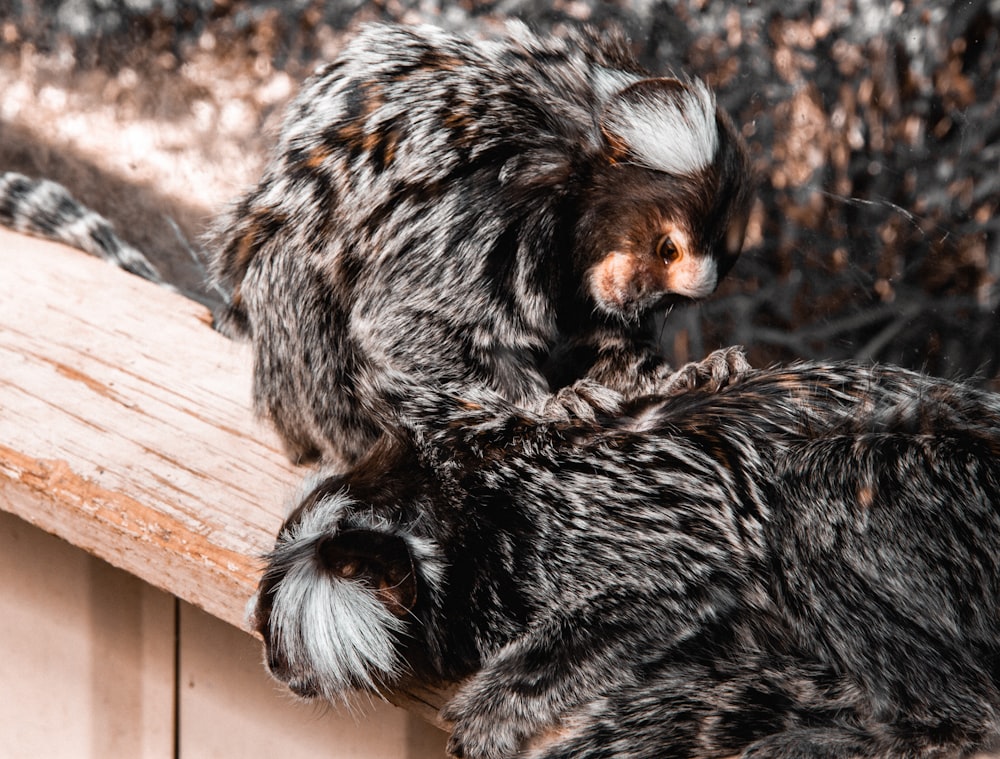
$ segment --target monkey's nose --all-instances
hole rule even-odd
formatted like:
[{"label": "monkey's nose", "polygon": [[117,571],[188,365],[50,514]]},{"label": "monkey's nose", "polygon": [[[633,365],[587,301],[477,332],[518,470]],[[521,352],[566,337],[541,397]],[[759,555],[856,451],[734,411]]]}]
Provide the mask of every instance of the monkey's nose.
[{"label": "monkey's nose", "polygon": [[267,667],[273,677],[282,682],[288,682],[293,678],[288,665],[287,659],[276,646],[272,644],[270,640],[266,640],[266,661]]},{"label": "monkey's nose", "polygon": [[303,679],[295,679],[288,682],[288,687],[293,693],[301,698],[308,699],[317,697],[319,693],[316,687],[311,681]]}]

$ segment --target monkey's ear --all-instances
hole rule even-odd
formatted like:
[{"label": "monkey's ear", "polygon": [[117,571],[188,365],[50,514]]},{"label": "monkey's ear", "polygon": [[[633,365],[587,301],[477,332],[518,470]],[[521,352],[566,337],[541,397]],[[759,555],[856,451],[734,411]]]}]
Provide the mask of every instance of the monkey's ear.
[{"label": "monkey's ear", "polygon": [[347,530],[322,539],[317,545],[316,551],[325,568],[335,577],[356,582],[366,586],[389,612],[398,617],[405,617],[414,607],[417,600],[416,574],[411,555],[403,538],[392,534],[362,529]]},{"label": "monkey's ear", "polygon": [[682,176],[694,175],[712,164],[719,145],[716,105],[714,95],[701,80],[682,81],[674,78],[652,78],[638,81],[615,93],[604,106],[601,117],[601,128],[611,160],[620,160],[625,157],[650,169]]}]

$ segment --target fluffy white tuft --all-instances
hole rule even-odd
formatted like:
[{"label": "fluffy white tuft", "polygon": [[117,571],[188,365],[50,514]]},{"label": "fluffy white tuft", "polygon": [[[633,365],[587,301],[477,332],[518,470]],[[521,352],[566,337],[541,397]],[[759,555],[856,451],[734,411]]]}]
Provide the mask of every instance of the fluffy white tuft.
[{"label": "fluffy white tuft", "polygon": [[362,584],[342,579],[333,580],[322,570],[317,559],[311,558],[292,567],[275,589],[271,617],[272,632],[275,643],[283,655],[290,675],[304,677],[318,693],[329,700],[344,697],[345,693],[359,687],[377,691],[382,685],[395,679],[401,674],[401,664],[396,649],[397,636],[403,632],[404,621],[393,616]]},{"label": "fluffy white tuft", "polygon": [[677,175],[692,175],[708,167],[714,160],[719,144],[719,135],[716,120],[716,103],[712,91],[701,80],[693,80],[667,98],[651,95],[638,97],[620,105],[621,110],[614,115],[612,129],[628,146],[633,156],[649,168]]},{"label": "fluffy white tuft", "polygon": [[[383,518],[365,509],[353,510],[355,504],[344,489],[313,504],[282,536],[274,555],[285,568],[282,577],[271,590],[270,621],[271,643],[280,654],[282,669],[278,676],[292,685],[330,700],[346,698],[359,688],[376,692],[402,675],[404,666],[397,649],[399,637],[406,634],[407,621],[391,613],[368,586],[361,582],[333,576],[324,565],[317,550],[319,543],[344,528],[345,512],[350,511],[350,526],[393,533],[392,526]],[[429,590],[435,594],[442,591],[444,569],[437,546],[431,541],[403,534],[403,538]]]}]

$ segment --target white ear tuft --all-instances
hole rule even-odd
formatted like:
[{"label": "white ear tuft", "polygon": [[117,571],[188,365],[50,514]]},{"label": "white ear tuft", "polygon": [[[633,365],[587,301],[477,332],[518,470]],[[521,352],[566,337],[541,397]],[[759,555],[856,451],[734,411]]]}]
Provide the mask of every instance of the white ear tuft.
[{"label": "white ear tuft", "polygon": [[719,142],[715,98],[710,89],[699,79],[684,83],[671,77],[640,80],[621,90],[606,104],[602,119],[602,126],[614,148],[627,150],[632,159],[651,169],[678,175],[692,175],[708,167],[715,158]]}]

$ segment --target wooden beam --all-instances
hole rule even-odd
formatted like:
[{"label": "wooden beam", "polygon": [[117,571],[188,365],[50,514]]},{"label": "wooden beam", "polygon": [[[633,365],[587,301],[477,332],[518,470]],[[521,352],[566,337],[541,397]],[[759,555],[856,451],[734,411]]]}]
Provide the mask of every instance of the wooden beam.
[{"label": "wooden beam", "polygon": [[254,420],[250,408],[250,363],[248,347],[228,340],[211,329],[209,313],[202,306],[77,251],[0,229],[0,507],[181,598],[234,625],[246,629],[245,608],[262,569],[260,558],[272,545],[286,508],[305,473],[286,462],[274,433]]},{"label": "wooden beam", "polygon": [[[268,551],[308,469],[293,467],[284,456],[277,436],[251,412],[251,360],[248,346],[225,338],[212,329],[210,313],[203,306],[71,248],[0,229],[0,507],[234,626],[247,630],[246,609],[263,568],[262,555]],[[437,724],[443,693],[413,685],[389,699]]]}]

